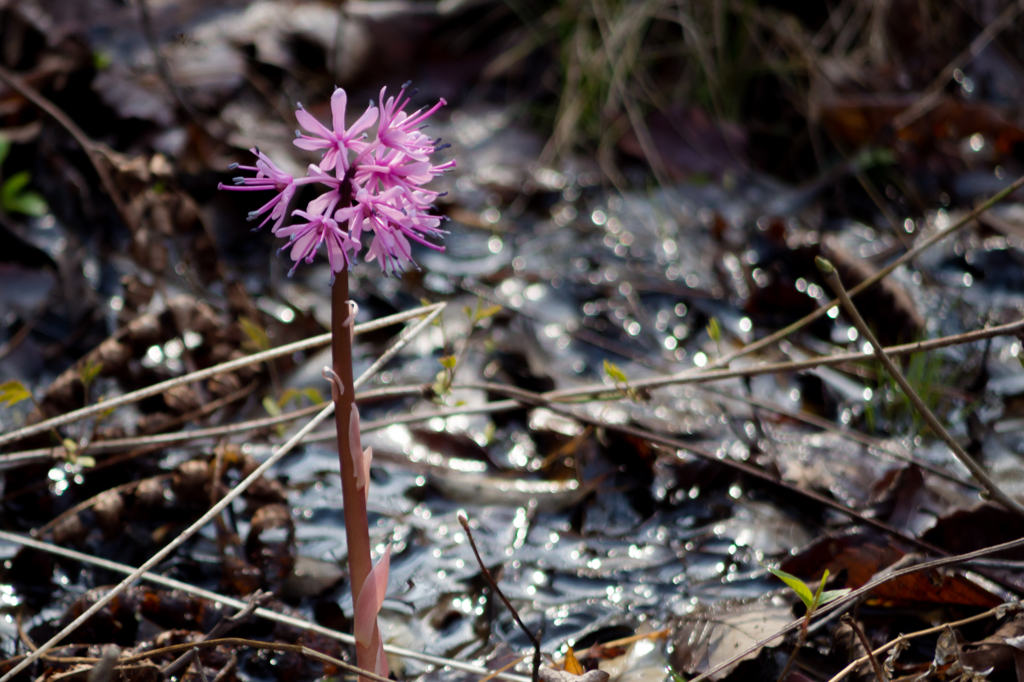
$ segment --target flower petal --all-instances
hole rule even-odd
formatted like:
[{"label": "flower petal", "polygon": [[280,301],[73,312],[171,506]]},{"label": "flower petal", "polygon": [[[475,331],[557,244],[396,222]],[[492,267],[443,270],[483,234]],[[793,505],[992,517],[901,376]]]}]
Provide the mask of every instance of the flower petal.
[{"label": "flower petal", "polygon": [[336,135],[342,134],[345,130],[345,120],[347,101],[347,95],[344,89],[339,88],[334,91],[331,100],[331,105],[334,130]]},{"label": "flower petal", "polygon": [[313,151],[332,147],[332,142],[324,139],[307,137],[302,137],[292,140],[295,146],[308,151]]},{"label": "flower petal", "polygon": [[304,109],[298,109],[296,112],[296,117],[300,125],[306,130],[316,136],[332,141],[334,140],[334,134],[329,130],[314,117]]}]

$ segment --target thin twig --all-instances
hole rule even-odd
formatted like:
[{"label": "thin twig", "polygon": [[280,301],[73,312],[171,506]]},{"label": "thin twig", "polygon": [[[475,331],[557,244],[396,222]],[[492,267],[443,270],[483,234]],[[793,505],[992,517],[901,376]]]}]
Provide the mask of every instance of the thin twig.
[{"label": "thin twig", "polygon": [[[886,582],[920,571],[969,562],[982,557],[1024,547],[1024,538],[963,554],[930,561],[880,575],[844,597],[819,608],[815,615],[826,614],[863,596]],[[123,574],[133,573],[135,569],[115,562],[0,530],[0,539]],[[246,606],[245,602],[218,594],[162,575],[147,572],[139,576],[144,580],[171,589],[240,609]],[[259,607],[254,615],[276,622],[317,633],[347,644],[354,642],[353,636]],[[461,661],[439,657],[386,644],[384,650],[395,655],[436,665],[446,666],[476,674],[486,675],[493,671]],[[695,678],[690,682],[700,682],[739,660],[755,653],[767,644],[799,627],[803,618],[793,621],[778,631]],[[944,629],[943,625],[899,638],[875,651],[876,655],[883,653],[901,640],[935,633]],[[953,624],[957,626],[988,617],[997,613],[1002,606]],[[835,682],[868,660],[864,658],[852,663],[829,682]],[[502,672],[501,677],[512,682],[526,682],[529,678]],[[19,659],[11,659],[0,664],[9,664]]]},{"label": "thin twig", "polygon": [[[217,365],[170,380],[164,381],[145,388],[32,425],[24,427],[15,431],[0,435],[0,447],[16,441],[123,405],[132,403],[163,392],[178,385],[204,379],[216,374],[234,370],[274,358],[330,343],[332,334],[324,334],[312,338],[286,345]],[[364,333],[437,311],[444,303],[439,303],[386,317],[356,326],[356,334]]]},{"label": "thin twig", "polygon": [[842,284],[837,272],[830,262],[818,256],[815,261],[826,282],[836,293],[844,308],[861,335],[869,341],[877,357],[933,431],[945,442],[955,456],[984,488],[990,498],[994,500],[1010,511],[1024,518],[1024,505],[1006,495],[989,476],[985,471],[958,443],[939,421],[913,388],[896,365],[883,351],[882,347],[859,313]]},{"label": "thin twig", "polygon": [[189,653],[194,649],[201,648],[230,647],[230,646],[290,652],[328,662],[348,672],[354,673],[378,682],[394,682],[385,677],[381,676],[301,645],[228,637],[173,645],[151,650],[119,660],[120,664],[124,665],[146,660],[151,658],[184,652]]},{"label": "thin twig", "polygon": [[587,424],[601,427],[672,449],[678,457],[685,453],[722,465],[837,511],[863,524],[871,526],[889,535],[934,554],[945,554],[942,549],[913,536],[908,535],[877,519],[866,516],[830,497],[802,488],[775,476],[756,466],[727,457],[722,458],[687,441],[625,424],[611,423],[589,414],[544,402],[542,395],[518,388],[499,384],[479,384],[475,387],[506,395],[528,405],[543,405],[555,412]]},{"label": "thin twig", "polygon": [[[686,372],[631,381],[627,386],[632,390],[718,381],[734,378],[805,370],[872,359],[875,353],[853,352],[780,363],[766,363],[729,370],[714,370],[698,373]],[[137,447],[175,443],[194,439],[218,437],[283,423],[314,412],[316,406],[302,409],[283,415],[218,427],[144,437],[114,439],[90,444],[88,450],[93,454]],[[1013,335],[1024,330],[1024,319],[1016,322],[941,338],[885,348],[885,354],[895,357],[1006,335]],[[406,423],[431,418],[512,409],[516,406],[504,401],[471,408],[460,408],[367,422],[362,429],[373,430],[399,423]],[[575,402],[582,398],[620,397],[622,391],[602,383],[578,388],[547,392],[538,397],[542,403]],[[22,451],[0,456],[0,470],[61,456],[62,447]],[[408,387],[392,387],[359,394],[356,400],[384,395],[410,395],[423,392],[423,385]],[[305,348],[329,342],[330,335],[323,335],[265,352],[279,354],[294,352],[303,343]],[[314,442],[334,438],[334,431],[313,433],[305,442]],[[147,396],[134,392],[121,397],[131,402]],[[173,380],[176,384],[192,381],[192,374]],[[455,383],[452,388],[473,388],[479,385]],[[247,357],[250,363],[260,362],[266,355]],[[105,401],[102,405],[107,409],[113,401]],[[0,435],[0,445],[7,441]],[[366,329],[360,324],[357,333]],[[219,366],[213,370],[223,371],[223,366]]]},{"label": "thin twig", "polygon": [[214,678],[213,682],[225,682],[229,679],[235,679],[236,677],[235,673],[238,665],[238,659],[236,655],[232,654],[231,658],[228,662],[218,673]]},{"label": "thin twig", "polygon": [[785,682],[800,650],[806,642],[808,629],[807,631],[808,618],[801,619],[801,625],[796,642],[782,670],[777,679],[777,682]]},{"label": "thin twig", "polygon": [[[258,590],[250,595],[246,607],[231,616],[223,617],[209,632],[202,635],[195,641],[199,642],[223,638],[226,634],[251,617],[262,602],[266,602],[272,594]],[[198,658],[198,649],[193,649],[188,652],[184,653],[162,669],[164,680],[172,677],[187,667],[191,658]],[[202,670],[201,663],[198,668]]]},{"label": "thin twig", "polygon": [[850,663],[838,673],[828,680],[828,682],[840,682],[846,676],[871,659],[885,653],[890,649],[909,640],[931,635],[944,631],[947,627],[958,627],[995,616],[1006,606],[1000,605],[984,612],[961,620],[933,627],[907,634],[903,634],[891,641],[871,651]]},{"label": "thin twig", "polygon": [[[759,364],[735,369],[711,369],[700,372],[689,370],[674,374],[630,381],[618,388],[602,384],[548,392],[544,394],[547,400],[554,402],[569,402],[573,399],[590,396],[621,396],[622,391],[649,389],[669,385],[678,385],[707,382],[735,378],[804,370],[872,359],[875,353],[851,352],[813,358],[797,361]],[[886,348],[884,352],[890,356],[900,356],[1005,335],[1016,334],[1024,329],[1024,319],[1012,323],[952,336]],[[731,356],[735,357],[752,346],[748,346]],[[820,308],[822,315],[828,308]]]},{"label": "thin twig", "polygon": [[5,83],[51,117],[75,139],[85,152],[122,219],[129,228],[134,228],[135,224],[130,212],[111,176],[97,144],[69,117],[58,107],[7,69],[0,65],[0,80]]},{"label": "thin twig", "polygon": [[[217,516],[286,454],[301,442],[302,438],[333,413],[335,405],[331,402],[286,443],[278,449],[262,464],[227,494],[198,520],[97,601],[88,609],[15,667],[0,678],[0,682],[8,682],[12,677],[32,663],[98,612],[144,573],[154,567],[210,521]],[[430,315],[413,326],[405,329],[396,342],[382,357],[392,358],[414,336],[429,324],[444,310],[445,304],[438,304]],[[379,363],[375,363],[354,382],[354,386],[360,386],[371,377]]]},{"label": "thin twig", "polygon": [[927,88],[925,94],[912,105],[892,119],[892,128],[897,131],[907,127],[934,108],[956,70],[962,67],[982,52],[987,45],[1003,30],[1010,25],[1022,9],[1022,2],[1011,2],[973,41],[946,66]]},{"label": "thin twig", "polygon": [[458,520],[467,534],[470,544],[483,576],[488,584],[501,600],[521,630],[534,646],[534,655],[532,667],[532,682],[538,682],[540,665],[541,649],[540,642],[536,635],[532,633],[522,621],[517,611],[500,589],[484,563],[476,545],[467,517],[461,511],[457,516]]},{"label": "thin twig", "polygon": [[[589,396],[602,397],[620,396],[625,391],[675,384],[679,385],[769,373],[801,370],[873,359],[873,353],[854,352],[822,356],[793,362],[753,365],[727,370],[716,369],[739,357],[760,349],[773,340],[779,340],[786,330],[794,331],[811,319],[823,315],[838,303],[837,299],[827,303],[814,314],[771,336],[743,347],[712,362],[703,369],[691,368],[677,373],[634,380],[617,388],[603,384],[593,384],[546,393],[551,400]],[[888,355],[901,355],[981,340],[1004,334],[1015,334],[1024,329],[1024,319],[1004,325],[995,326],[955,335],[890,347],[885,350]],[[508,300],[480,286],[467,287],[467,290],[496,304],[515,309]],[[583,338],[578,330],[573,334],[587,343],[594,343],[591,339]],[[618,354],[626,353],[625,349],[611,349]],[[1024,183],[1024,178],[1017,182]]]},{"label": "thin twig", "polygon": [[[313,415],[322,408],[323,402],[275,416],[245,421],[221,426],[162,434],[95,441],[82,448],[78,453],[92,455],[115,452],[137,448],[155,448],[188,441],[207,440],[264,428],[293,421],[302,417]],[[43,461],[66,459],[67,453],[62,445],[16,452],[0,455],[0,471]],[[429,384],[389,387],[368,390],[356,394],[356,403],[386,398],[422,395],[430,388]],[[455,408],[447,415],[436,413],[424,413],[423,419],[465,413],[470,410]],[[386,419],[367,423],[371,429],[387,427]],[[315,442],[318,434],[314,434],[303,442]]]},{"label": "thin twig", "polygon": [[164,55],[150,14],[147,0],[137,0],[143,32],[154,58],[157,72],[160,78],[193,123],[209,137],[215,139],[207,129],[195,110],[187,100],[173,78]]},{"label": "thin twig", "polygon": [[35,316],[25,322],[19,330],[6,342],[0,345],[0,359],[4,358],[14,350],[28,337],[35,325],[39,320],[41,316]]},{"label": "thin twig", "polygon": [[[383,429],[394,425],[420,422],[439,418],[444,419],[449,417],[476,414],[488,414],[517,409],[521,409],[522,403],[515,400],[504,400],[486,403],[474,407],[466,406],[426,412],[408,414],[368,421],[361,424],[361,429],[364,433]],[[330,440],[335,437],[335,431],[327,430],[312,434],[305,439],[304,443],[309,443]]]},{"label": "thin twig", "polygon": [[876,676],[878,682],[887,682],[886,677],[876,657],[872,652],[869,641],[859,624],[848,614],[844,614],[841,619],[843,623],[850,627],[855,634],[865,651]]},{"label": "thin twig", "polygon": [[[130,574],[136,571],[133,567],[8,532],[0,531],[0,539],[34,549],[122,574]],[[180,591],[197,598],[207,599],[215,603],[239,609],[246,607],[246,602],[219,594],[158,574],[147,572],[142,575],[141,579],[167,589]],[[315,633],[346,644],[353,644],[355,640],[351,635],[264,608],[256,608],[255,615],[264,619]],[[446,666],[474,674],[485,675],[492,672],[485,668],[461,661],[440,657],[386,644],[384,648],[387,653],[441,667]],[[499,676],[512,682],[529,682],[529,678],[513,674],[504,674]],[[6,663],[13,663],[15,659],[9,659]]]},{"label": "thin twig", "polygon": [[194,646],[192,650],[193,654],[193,661],[202,682],[209,682],[206,672],[199,655],[199,648]]},{"label": "thin twig", "polygon": [[832,433],[839,437],[867,446],[869,453],[873,447],[900,461],[911,464],[951,482],[977,490],[981,487],[974,482],[952,474],[896,448],[880,439],[869,436],[858,431],[839,428],[835,423],[809,413],[787,410],[770,402],[752,397],[743,397],[703,386],[699,390],[731,400],[739,402],[764,409],[785,417],[804,422]]},{"label": "thin twig", "polygon": [[31,531],[34,536],[42,537],[58,526],[66,519],[94,506],[103,496],[111,492],[118,494],[131,491],[138,487],[144,481],[154,481],[161,482],[172,478],[173,474],[164,474],[149,478],[132,481],[105,490],[85,500],[62,512],[39,528]]},{"label": "thin twig", "polygon": [[[849,290],[849,295],[852,297],[871,287],[886,277],[899,267],[911,261],[923,251],[954,233],[974,220],[983,213],[1024,186],[1024,175],[1007,187],[995,194],[950,226],[937,232],[897,259],[861,283]],[[827,313],[829,309],[839,303],[838,299],[833,299],[822,307],[790,325],[762,339],[717,359],[709,365],[708,369],[726,366],[735,359],[759,350],[776,342],[811,323]]]},{"label": "thin twig", "polygon": [[[925,562],[890,572],[886,572],[847,594],[843,597],[820,607],[815,611],[815,617],[824,616],[866,595],[879,586],[891,580],[918,572],[966,562],[979,557],[995,554],[1024,546],[1024,538],[966,553]],[[803,622],[802,618],[793,621],[775,633],[758,641],[744,651],[738,652],[694,678],[689,682],[701,682],[714,676],[725,668],[759,651],[762,647],[800,627]]]}]

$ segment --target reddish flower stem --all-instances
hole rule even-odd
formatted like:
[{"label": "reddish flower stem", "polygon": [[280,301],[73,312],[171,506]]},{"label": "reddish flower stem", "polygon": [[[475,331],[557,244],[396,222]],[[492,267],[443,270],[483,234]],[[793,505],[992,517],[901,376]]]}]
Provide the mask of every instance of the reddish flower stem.
[{"label": "reddish flower stem", "polygon": [[[347,326],[343,326],[350,314],[348,272],[342,272],[337,275],[332,288],[332,353],[333,367],[344,390],[336,401],[335,413],[343,498],[345,524],[348,548],[348,560],[354,608],[372,566],[365,492],[356,488],[356,470],[350,447],[349,428],[351,412],[354,408],[354,394],[352,359],[352,327],[354,320]],[[380,635],[375,623],[370,647],[356,645],[357,665],[366,670],[373,671]],[[369,682],[364,678],[360,677],[360,682]]]}]

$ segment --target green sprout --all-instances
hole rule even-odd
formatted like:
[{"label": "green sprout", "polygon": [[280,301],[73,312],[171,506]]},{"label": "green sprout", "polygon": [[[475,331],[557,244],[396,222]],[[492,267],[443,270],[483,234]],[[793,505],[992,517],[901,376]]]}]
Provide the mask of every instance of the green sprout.
[{"label": "green sprout", "polygon": [[95,467],[96,463],[95,459],[91,456],[79,455],[79,446],[73,439],[67,438],[62,439],[62,445],[65,451],[65,461],[73,465],[77,465],[86,468],[90,468]]},{"label": "green sprout", "polygon": [[[35,402],[30,391],[20,381],[10,380],[0,384],[0,404],[7,409],[23,401],[28,400]],[[95,458],[79,455],[79,446],[73,439],[60,437],[56,430],[52,430],[53,437],[61,442],[66,454],[65,458],[67,462],[89,468],[95,466]]]},{"label": "green sprout", "polygon": [[32,397],[31,393],[20,381],[14,380],[10,380],[0,384],[0,404],[7,408],[12,407],[17,404]]},{"label": "green sprout", "polygon": [[824,590],[830,572],[826,569],[816,590],[812,591],[809,585],[795,576],[775,568],[762,564],[768,571],[783,581],[799,597],[806,607],[806,611],[800,629],[797,642],[781,674],[778,679],[785,680],[798,652],[803,647],[808,635],[808,628],[813,615],[819,607],[839,599],[852,591],[848,588],[836,590]]},{"label": "green sprout", "polygon": [[638,392],[633,388],[629,386],[629,378],[616,364],[604,359],[603,365],[605,374],[615,383],[616,387],[624,397],[636,402],[640,402],[640,397]]},{"label": "green sprout", "polygon": [[[302,407],[303,398],[307,399],[312,406],[322,404],[325,400],[316,388],[308,387],[304,389],[289,388],[285,390],[277,400],[269,395],[263,398],[262,404],[267,413],[272,417],[278,417],[284,413],[284,407],[290,402],[294,402],[297,409]],[[276,430],[279,436],[283,436],[287,429],[285,423],[276,425]]]},{"label": "green sprout", "polygon": [[716,317],[711,317],[706,329],[710,338],[715,342],[719,357],[722,355],[721,338],[721,329]]},{"label": "green sprout", "polygon": [[243,316],[239,320],[239,324],[246,338],[243,342],[243,346],[250,350],[259,351],[264,351],[270,349],[271,345],[269,336],[265,329],[257,322],[248,317]]},{"label": "green sprout", "polygon": [[[0,210],[9,213],[18,213],[37,217],[45,215],[49,209],[46,201],[40,193],[25,188],[31,181],[31,173],[25,169],[14,173],[0,184]],[[11,144],[9,140],[0,135],[0,166],[4,161],[10,152]]]},{"label": "green sprout", "polygon": [[796,593],[806,607],[805,619],[809,620],[818,607],[839,599],[851,591],[849,588],[825,591],[824,588],[829,575],[828,569],[826,569],[816,590],[812,592],[811,588],[805,582],[790,574],[773,567],[765,566],[768,571],[780,579]]},{"label": "green sprout", "polygon": [[87,395],[91,385],[103,369],[103,362],[92,359],[88,359],[83,366],[79,368],[79,378]]},{"label": "green sprout", "polygon": [[436,396],[445,396],[450,394],[455,375],[455,371],[458,361],[455,355],[446,355],[438,359],[443,368],[436,376],[432,388]]},{"label": "green sprout", "polygon": [[489,318],[502,311],[503,307],[499,305],[493,305],[485,308],[481,308],[482,301],[478,298],[475,310],[469,306],[463,307],[463,312],[466,316],[472,326],[475,326],[482,321]]}]

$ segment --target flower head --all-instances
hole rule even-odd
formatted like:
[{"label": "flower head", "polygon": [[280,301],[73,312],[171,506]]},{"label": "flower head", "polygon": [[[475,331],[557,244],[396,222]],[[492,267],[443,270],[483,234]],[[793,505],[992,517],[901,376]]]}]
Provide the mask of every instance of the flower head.
[{"label": "flower head", "polygon": [[447,102],[441,98],[438,103],[427,111],[419,110],[408,116],[404,110],[410,99],[402,100],[407,86],[403,86],[397,97],[388,98],[385,105],[386,88],[382,88],[380,95],[382,106],[378,131],[378,138],[383,146],[403,152],[410,158],[420,161],[426,161],[429,153],[433,151],[435,146],[432,140],[420,131],[420,124]]},{"label": "flower head", "polygon": [[301,260],[311,264],[317,251],[321,245],[326,245],[328,258],[331,268],[332,274],[349,269],[349,251],[354,251],[352,238],[340,228],[336,221],[323,215],[314,215],[298,209],[293,214],[305,218],[308,222],[284,227],[276,232],[277,236],[289,238],[289,242],[278,251],[289,249],[294,264],[289,272],[290,277]]},{"label": "flower head", "polygon": [[349,129],[345,130],[345,118],[347,103],[347,94],[343,89],[337,88],[331,98],[331,105],[334,130],[328,129],[307,112],[300,105],[295,115],[303,129],[313,134],[312,136],[296,131],[297,138],[293,143],[298,147],[306,150],[327,149],[318,167],[326,172],[337,168],[339,178],[348,168],[348,150],[358,151],[366,145],[361,141],[362,135],[377,120],[378,109],[371,105]]},{"label": "flower head", "polygon": [[[413,263],[410,240],[436,250],[444,248],[426,240],[446,234],[440,229],[441,217],[431,212],[439,194],[422,186],[455,166],[454,161],[433,165],[428,155],[445,147],[422,132],[425,120],[446,102],[442,99],[433,107],[408,114],[403,111],[409,102],[404,85],[396,97],[386,98],[386,89],[381,90],[380,109],[371,104],[353,125],[345,129],[347,98],[345,91],[337,88],[331,99],[333,129],[324,126],[300,106],[295,116],[308,135],[298,131],[294,145],[307,150],[325,150],[319,165],[310,165],[306,177],[296,179],[278,168],[266,155],[253,148],[258,160],[255,166],[232,166],[257,173],[254,177],[235,177],[235,186],[218,185],[222,190],[275,190],[276,196],[250,215],[250,221],[268,212],[260,227],[273,218],[273,234],[291,239],[280,251],[288,249],[295,264],[288,273],[292,274],[300,261],[311,262],[321,246],[325,246],[333,274],[347,270],[360,249],[363,232],[373,234],[366,260],[377,260],[385,274],[400,273]],[[287,208],[300,185],[317,184],[326,190],[302,209],[291,212],[307,222],[284,226]],[[372,139],[368,132],[376,122],[377,128]]]},{"label": "flower head", "polygon": [[252,221],[265,213],[269,214],[253,231],[259,230],[270,219],[276,220],[272,230],[276,232],[285,219],[287,207],[296,192],[296,183],[294,177],[278,168],[269,158],[254,146],[250,151],[257,156],[256,167],[234,164],[229,168],[257,172],[254,177],[237,176],[233,179],[234,185],[218,184],[218,188],[223,190],[254,191],[273,190],[278,194],[259,208],[249,213],[247,220]]}]

